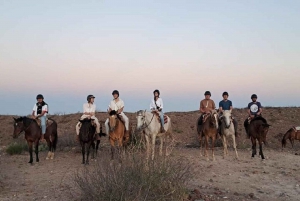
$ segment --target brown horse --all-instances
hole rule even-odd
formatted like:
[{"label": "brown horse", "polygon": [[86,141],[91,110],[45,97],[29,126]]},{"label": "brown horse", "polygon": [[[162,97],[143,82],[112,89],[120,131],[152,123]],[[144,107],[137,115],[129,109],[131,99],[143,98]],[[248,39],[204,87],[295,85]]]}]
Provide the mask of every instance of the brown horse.
[{"label": "brown horse", "polygon": [[210,114],[209,114],[205,117],[202,125],[200,129],[198,125],[198,130],[200,145],[200,154],[202,157],[202,148],[203,144],[202,142],[202,138],[205,137],[205,154],[207,162],[209,160],[208,153],[208,149],[209,139],[211,139],[212,153],[213,160],[215,160],[214,151],[215,139],[216,141],[218,130],[218,120],[217,113],[218,112],[214,111]]},{"label": "brown horse", "polygon": [[[37,162],[39,162],[38,151],[39,141],[41,137],[41,129],[36,120],[26,117],[19,117],[18,119],[14,118],[14,129],[13,138],[17,138],[23,130],[24,132],[25,130],[25,138],[27,142],[29,149],[30,158],[29,163],[33,164],[33,158],[32,154],[33,150],[33,144],[35,145],[36,161]],[[54,157],[54,153],[56,149],[57,139],[57,124],[53,119],[49,118],[48,119],[52,121],[52,124],[47,127],[46,130],[44,137],[47,142],[47,143],[49,150],[46,160],[50,158],[53,159]]]},{"label": "brown horse", "polygon": [[120,153],[121,149],[125,147],[129,141],[129,136],[125,136],[125,131],[126,133],[124,122],[122,121],[121,120],[120,116],[118,115],[116,111],[112,110],[109,115],[109,139],[111,146],[111,158],[114,159],[115,147],[117,141],[117,146]]},{"label": "brown horse", "polygon": [[300,130],[298,130],[294,127],[290,128],[284,135],[282,141],[282,149],[285,148],[287,139],[289,139],[291,143],[293,149],[294,145],[294,140],[299,140],[300,142]]},{"label": "brown horse", "polygon": [[253,158],[256,154],[256,140],[258,141],[259,145],[259,154],[263,160],[264,158],[265,160],[262,149],[262,143],[267,144],[266,137],[267,134],[270,126],[264,118],[260,116],[258,116],[251,120],[251,121],[249,125],[245,124],[245,128],[247,133],[251,140],[252,144],[252,156]]}]

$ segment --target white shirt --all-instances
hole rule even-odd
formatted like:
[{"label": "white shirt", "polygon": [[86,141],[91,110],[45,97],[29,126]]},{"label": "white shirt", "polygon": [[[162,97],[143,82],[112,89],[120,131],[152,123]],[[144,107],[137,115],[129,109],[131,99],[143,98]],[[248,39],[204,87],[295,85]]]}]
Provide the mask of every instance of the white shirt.
[{"label": "white shirt", "polygon": [[124,107],[124,103],[122,99],[121,101],[120,97],[118,102],[115,102],[115,100],[112,100],[109,105],[109,107],[111,110],[115,110],[116,111]]},{"label": "white shirt", "polygon": [[[37,105],[35,104],[33,108],[34,113],[35,111],[34,115],[37,116]],[[48,107],[49,106],[45,105],[43,106],[42,107],[42,112],[45,111],[48,111]],[[47,116],[47,112],[46,113],[42,116]]]},{"label": "white shirt", "polygon": [[95,113],[96,111],[96,105],[95,104],[85,103],[83,105],[83,113],[87,113],[85,112],[90,113]]},{"label": "white shirt", "polygon": [[[157,109],[156,105],[159,107],[159,108],[163,109],[163,102],[161,98],[158,98],[155,102],[153,98],[151,101],[150,106],[150,110],[156,110]],[[156,104],[155,103],[156,101]]]}]

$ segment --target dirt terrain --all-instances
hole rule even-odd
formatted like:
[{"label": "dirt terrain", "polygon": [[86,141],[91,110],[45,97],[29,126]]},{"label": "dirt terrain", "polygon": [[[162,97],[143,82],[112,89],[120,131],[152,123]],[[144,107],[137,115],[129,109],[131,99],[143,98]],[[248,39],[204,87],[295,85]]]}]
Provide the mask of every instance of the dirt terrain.
[{"label": "dirt terrain", "polygon": [[[235,109],[234,116],[239,122],[239,130],[241,137],[237,139],[238,146],[239,160],[234,159],[234,151],[230,148],[228,157],[223,159],[223,150],[219,139],[216,145],[216,161],[206,161],[204,157],[200,157],[199,146],[197,139],[195,123],[199,113],[195,111],[191,112],[172,112],[167,114],[172,118],[173,128],[173,133],[177,143],[171,155],[175,160],[185,160],[190,163],[191,169],[194,173],[188,182],[188,187],[191,191],[197,189],[194,193],[198,191],[206,197],[200,200],[299,200],[300,189],[299,162],[300,142],[296,141],[292,150],[289,141],[285,150],[281,152],[281,139],[283,134],[292,126],[300,125],[300,108],[295,107],[285,108],[264,108],[264,116],[271,125],[267,138],[269,145],[263,149],[266,158],[263,162],[258,156],[252,159],[250,140],[246,138],[242,123],[246,116],[246,109]],[[40,152],[40,162],[28,165],[29,156],[27,151],[20,155],[8,155],[5,151],[8,145],[16,141],[24,141],[24,134],[20,135],[19,139],[12,139],[13,125],[12,116],[0,116],[1,125],[0,130],[0,200],[81,200],[80,194],[74,185],[74,176],[77,171],[87,167],[81,165],[80,146],[74,141],[75,131],[75,125],[81,114],[59,115],[51,115],[58,123],[59,140],[55,160],[45,160],[47,152]],[[104,137],[101,142],[101,148],[98,156],[109,154],[109,147],[108,138]],[[106,113],[97,113],[97,117],[102,121],[106,118]],[[135,125],[135,113],[128,113],[131,122]],[[93,160],[89,166],[93,166]]]}]

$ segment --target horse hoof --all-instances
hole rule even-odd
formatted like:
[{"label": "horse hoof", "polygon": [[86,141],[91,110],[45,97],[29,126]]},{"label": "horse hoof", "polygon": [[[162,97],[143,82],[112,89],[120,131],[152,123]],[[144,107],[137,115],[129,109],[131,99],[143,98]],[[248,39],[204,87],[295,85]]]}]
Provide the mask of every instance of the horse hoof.
[{"label": "horse hoof", "polygon": [[46,160],[49,160],[49,157],[46,157]]}]

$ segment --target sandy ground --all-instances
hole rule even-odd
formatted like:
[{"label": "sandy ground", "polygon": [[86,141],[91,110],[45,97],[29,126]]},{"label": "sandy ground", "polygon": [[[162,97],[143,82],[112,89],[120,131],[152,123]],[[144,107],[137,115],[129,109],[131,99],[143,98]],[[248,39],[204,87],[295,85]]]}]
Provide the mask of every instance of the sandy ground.
[{"label": "sandy ground", "polygon": [[[198,148],[177,147],[173,151],[171,157],[173,157],[187,160],[190,164],[191,169],[194,173],[187,186],[192,190],[197,188],[201,193],[205,194],[213,200],[299,200],[300,188],[299,155],[295,155],[289,148],[283,152],[270,149],[265,149],[266,160],[262,161],[258,156],[252,159],[250,149],[238,150],[240,159],[236,160],[234,157],[234,152],[230,149],[229,156],[223,160],[222,153],[222,148],[216,148],[216,161],[206,161],[204,157],[200,157]],[[10,156],[2,152],[0,158],[0,200],[4,201],[17,200],[80,200],[80,194],[77,190],[73,181],[76,173],[87,166],[81,165],[81,155],[78,147],[70,151],[58,151],[54,160],[45,160],[46,152],[40,152],[40,162],[32,165],[27,163],[29,159],[28,154]],[[108,147],[101,148],[100,154],[108,154]],[[96,164],[93,160],[90,165]]]}]

